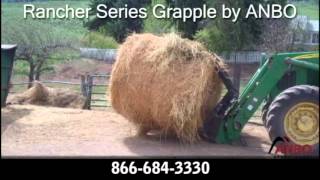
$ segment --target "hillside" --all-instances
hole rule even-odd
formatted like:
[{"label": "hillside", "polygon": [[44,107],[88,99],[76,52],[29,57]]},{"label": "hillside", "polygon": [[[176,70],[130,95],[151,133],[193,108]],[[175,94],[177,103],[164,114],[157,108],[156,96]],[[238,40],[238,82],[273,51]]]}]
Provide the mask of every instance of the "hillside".
[{"label": "hillside", "polygon": [[[69,35],[71,34],[78,38],[82,37],[88,30],[83,26],[83,21],[78,19],[62,20],[58,19],[42,20],[33,19],[29,18],[26,20],[23,17],[23,5],[26,3],[1,3],[1,23],[2,27],[11,26],[18,26],[17,22],[18,23],[22,21],[26,21],[31,25],[36,22],[37,28],[41,28],[41,26],[48,26],[55,29],[59,29]],[[40,7],[52,7],[56,8],[65,6],[65,4],[69,4],[72,8],[84,8],[88,6],[88,1],[78,1],[80,2],[72,1],[52,1],[48,2],[36,2],[30,3]],[[3,36],[3,31],[1,33]]]},{"label": "hillside", "polygon": [[312,20],[319,20],[319,4],[314,1],[307,1],[305,2],[294,2],[298,10],[298,15],[307,16]]}]

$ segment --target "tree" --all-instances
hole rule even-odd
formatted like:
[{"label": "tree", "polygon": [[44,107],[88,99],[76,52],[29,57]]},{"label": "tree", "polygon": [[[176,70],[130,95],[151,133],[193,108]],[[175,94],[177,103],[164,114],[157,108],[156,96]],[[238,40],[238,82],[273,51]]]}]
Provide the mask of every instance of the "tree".
[{"label": "tree", "polygon": [[264,0],[217,0],[213,1],[210,1],[209,4],[217,9],[217,12],[221,12],[222,4],[224,4],[228,7],[237,8],[241,8],[241,12],[237,21],[235,23],[230,19],[223,19],[219,13],[216,19],[212,20],[207,20],[205,29],[197,33],[196,38],[201,41],[208,45],[210,50],[219,52],[226,51],[237,51],[250,49],[254,49],[261,39],[260,35],[262,34],[263,24],[261,20],[250,17],[247,19],[245,18],[247,10],[251,4],[256,6],[265,2]]},{"label": "tree", "polygon": [[[184,23],[182,19],[173,19],[174,23],[175,22],[177,30],[182,33],[183,36],[190,39],[193,39],[195,34],[199,29],[199,24],[201,20],[199,20],[195,22],[193,22],[192,17],[185,22]],[[206,1],[204,0],[166,0],[167,3],[169,7],[178,8],[200,8],[204,5]]]},{"label": "tree", "polygon": [[[264,5],[275,2],[268,0],[216,0],[214,1],[209,1],[210,5],[215,7],[217,10],[217,12],[221,12],[221,9],[223,4],[230,8],[240,8],[241,10],[238,20],[236,22],[232,22],[232,18],[230,19],[223,19],[220,13],[215,20],[207,20],[207,24],[205,28],[197,33],[196,38],[201,41],[207,46],[209,50],[221,53],[223,52],[228,54],[230,52],[235,51],[258,50],[259,46],[264,43],[263,33],[267,24],[264,19],[257,19],[252,16],[246,19],[246,15],[251,5],[257,7],[261,4]],[[235,67],[233,73],[234,79],[233,83],[235,88],[240,89],[241,65],[242,64],[238,64],[237,59],[235,59],[234,66]],[[280,0],[275,3],[285,3],[285,0]]]},{"label": "tree", "polygon": [[6,19],[2,23],[7,27],[2,29],[1,33],[3,36],[2,43],[18,44],[18,48],[16,54],[16,59],[24,61],[28,63],[29,68],[28,75],[29,87],[31,87],[34,80],[39,80],[42,73],[48,70],[52,69],[52,67],[48,66],[48,61],[51,55],[59,49],[72,47],[73,41],[70,34],[69,36],[67,32],[61,32],[47,25],[42,24],[38,21],[27,21],[23,20],[15,22]]},{"label": "tree", "polygon": [[[145,33],[162,34],[172,32],[175,32],[174,23],[171,19],[161,19],[155,18],[153,15],[149,15],[144,21],[144,31]],[[147,7],[148,12],[152,12],[154,6],[158,4],[161,4],[167,7],[167,5],[166,0],[151,0],[151,4]]]},{"label": "tree", "polygon": [[261,44],[259,49],[266,52],[274,52],[289,51],[293,49],[295,36],[298,35],[298,31],[300,31],[300,26],[301,25],[297,24],[297,27],[291,27],[289,23],[291,22],[287,19],[278,19],[276,20],[264,20],[265,26],[264,31],[262,35],[262,39],[263,43]]},{"label": "tree", "polygon": [[[139,18],[110,18],[108,17],[104,19],[98,18],[96,16],[97,12],[97,6],[101,4],[105,4],[109,9],[110,7],[117,8],[124,8],[126,4],[128,9],[135,8],[139,9],[150,3],[150,0],[133,0],[135,1],[129,0],[90,0],[90,8],[93,8],[90,12],[91,19],[87,22],[86,22],[85,26],[90,30],[101,31],[107,35],[109,35],[116,39],[117,42],[121,42],[131,33],[135,32],[140,33],[143,29],[143,19]],[[122,17],[124,17],[124,12],[122,12]]]},{"label": "tree", "polygon": [[[292,51],[294,47],[294,42],[296,38],[296,36],[299,36],[303,34],[302,26],[303,22],[302,23],[301,19],[297,18],[293,21],[290,19],[285,18],[273,19],[267,19],[265,18],[262,20],[263,24],[263,33],[261,34],[262,40],[263,43],[260,45],[259,50],[270,52]],[[275,3],[279,4],[283,6],[287,4],[287,0],[269,0],[268,3]]]},{"label": "tree", "polygon": [[222,19],[220,14],[216,19],[212,20],[207,20],[206,27],[202,30],[197,33],[196,38],[206,44],[210,50],[220,52],[225,51],[229,52],[232,51],[255,50],[259,50],[258,48],[265,43],[266,38],[267,30],[272,30],[273,26],[277,24],[283,23],[284,26],[288,25],[288,21],[284,19],[267,19],[265,18],[257,19],[251,16],[247,19],[245,17],[249,7],[251,5],[258,7],[259,4],[266,5],[275,3],[283,5],[287,4],[287,0],[222,0],[218,0],[212,1],[208,0],[209,4],[217,9],[217,12],[221,12],[222,3],[229,7],[238,8],[242,9],[239,18],[237,22],[233,22],[229,19]]}]

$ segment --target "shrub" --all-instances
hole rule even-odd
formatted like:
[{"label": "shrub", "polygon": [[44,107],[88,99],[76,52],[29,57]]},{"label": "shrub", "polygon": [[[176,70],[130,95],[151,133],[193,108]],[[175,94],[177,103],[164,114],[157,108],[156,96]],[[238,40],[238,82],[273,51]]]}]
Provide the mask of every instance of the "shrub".
[{"label": "shrub", "polygon": [[90,33],[86,34],[82,40],[82,44],[87,47],[91,48],[106,49],[116,49],[118,46],[118,44],[112,37],[106,36],[98,32],[88,32]]},{"label": "shrub", "polygon": [[[144,20],[144,31],[145,33],[149,33],[158,34],[158,35],[171,32],[175,32],[175,28],[174,23],[172,20],[168,19],[158,19],[154,17],[154,16],[150,14],[147,19]],[[152,12],[152,8],[157,4],[162,4],[166,6],[167,6],[165,0],[152,0],[152,1],[151,5],[147,7],[148,11],[148,12]]]},{"label": "shrub", "polygon": [[215,52],[222,52],[226,47],[225,48],[226,44],[227,43],[223,42],[223,33],[222,33],[215,27],[209,27],[197,32],[194,38],[204,44],[207,48],[209,50]]}]

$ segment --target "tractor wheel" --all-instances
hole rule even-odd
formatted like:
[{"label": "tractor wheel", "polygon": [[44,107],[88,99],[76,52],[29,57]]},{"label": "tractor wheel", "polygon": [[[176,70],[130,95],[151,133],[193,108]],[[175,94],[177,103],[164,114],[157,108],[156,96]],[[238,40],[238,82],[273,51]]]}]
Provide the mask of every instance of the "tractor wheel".
[{"label": "tractor wheel", "polygon": [[[289,139],[290,147],[312,147],[313,151],[312,155],[319,155],[319,87],[304,85],[295,86],[286,90],[279,94],[271,104],[268,110],[266,117],[266,126],[268,130],[270,137],[272,141],[279,137]],[[299,154],[289,153],[285,155],[297,155]]]},{"label": "tractor wheel", "polygon": [[262,110],[262,120],[265,127],[266,125],[267,119],[266,121],[267,117],[267,115],[271,102],[269,101],[267,102],[266,103],[263,107]]}]

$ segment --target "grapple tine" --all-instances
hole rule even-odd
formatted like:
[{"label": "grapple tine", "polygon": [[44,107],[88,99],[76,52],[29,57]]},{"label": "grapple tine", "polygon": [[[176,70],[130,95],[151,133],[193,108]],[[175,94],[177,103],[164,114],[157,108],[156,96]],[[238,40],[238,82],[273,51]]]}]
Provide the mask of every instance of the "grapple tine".
[{"label": "grapple tine", "polygon": [[219,77],[222,81],[227,89],[228,92],[210,113],[207,118],[204,122],[203,126],[199,133],[202,138],[210,142],[215,142],[216,137],[220,127],[224,120],[230,107],[238,100],[239,95],[239,91],[235,88],[234,87],[231,79],[230,76],[227,71],[221,68],[217,69]]}]

